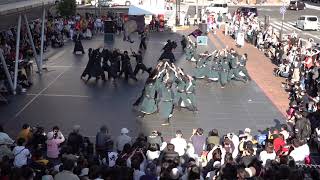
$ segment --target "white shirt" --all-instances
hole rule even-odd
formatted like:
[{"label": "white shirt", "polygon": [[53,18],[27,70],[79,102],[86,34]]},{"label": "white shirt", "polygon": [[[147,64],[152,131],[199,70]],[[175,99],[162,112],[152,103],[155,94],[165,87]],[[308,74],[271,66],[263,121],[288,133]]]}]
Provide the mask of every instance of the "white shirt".
[{"label": "white shirt", "polygon": [[276,154],[273,150],[273,153],[267,153],[265,150],[261,152],[259,156],[259,160],[261,160],[263,162],[262,165],[265,166],[267,160],[274,160],[276,158]]},{"label": "white shirt", "polygon": [[152,151],[148,150],[146,154],[147,159],[149,160],[153,160],[157,158],[159,158],[160,154],[160,151]]},{"label": "white shirt", "polygon": [[129,143],[131,146],[131,137],[127,136],[129,135],[123,134],[119,136],[118,137],[116,141],[116,146],[117,150],[122,151],[125,144]]},{"label": "white shirt", "polygon": [[290,155],[295,161],[296,162],[304,162],[305,158],[309,156],[310,154],[310,150],[308,145],[306,144],[305,144],[301,146],[296,148],[292,151],[291,151]]},{"label": "white shirt", "polygon": [[23,146],[17,146],[13,149],[13,153],[15,157],[13,163],[15,167],[20,167],[18,168],[22,167],[22,166],[27,164],[27,160],[30,156],[31,157],[30,151]]},{"label": "white shirt", "polygon": [[185,139],[184,138],[180,138],[176,137],[177,138],[172,138],[170,142],[170,143],[174,145],[175,149],[174,147],[175,153],[176,151],[179,155],[180,156],[184,155],[185,153],[186,148],[187,150],[187,143]]}]

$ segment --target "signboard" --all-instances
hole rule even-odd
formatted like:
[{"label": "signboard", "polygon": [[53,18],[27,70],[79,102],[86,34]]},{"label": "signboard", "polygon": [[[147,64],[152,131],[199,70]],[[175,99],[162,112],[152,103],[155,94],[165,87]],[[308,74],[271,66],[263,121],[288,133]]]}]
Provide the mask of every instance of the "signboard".
[{"label": "signboard", "polygon": [[208,43],[208,37],[206,36],[197,36],[197,45],[207,45]]},{"label": "signboard", "polygon": [[284,15],[286,12],[286,8],[287,7],[283,6],[281,7],[280,8],[280,14]]}]

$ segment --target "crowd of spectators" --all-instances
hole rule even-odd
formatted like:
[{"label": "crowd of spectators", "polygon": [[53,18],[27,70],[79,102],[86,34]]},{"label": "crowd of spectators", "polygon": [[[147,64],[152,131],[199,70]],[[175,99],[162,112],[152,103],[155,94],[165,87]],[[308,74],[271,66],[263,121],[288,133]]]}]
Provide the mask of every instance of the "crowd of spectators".
[{"label": "crowd of spectators", "polygon": [[294,180],[307,179],[319,180],[319,169],[302,167],[306,163],[310,163],[310,152],[308,144],[301,140],[298,133],[289,131],[286,125],[282,125],[280,129],[272,128],[257,136],[253,136],[251,129],[247,128],[240,134],[231,133],[220,135],[218,129],[212,129],[207,135],[202,128],[194,129],[190,138],[185,139],[181,130],[177,130],[174,138],[166,137],[166,142],[159,131],[154,130],[148,137],[141,133],[136,137],[131,137],[128,128],[122,128],[118,137],[112,137],[106,126],[101,126],[95,137],[95,143],[92,143],[88,137],[83,136],[79,125],[75,125],[72,132],[66,138],[56,125],[48,133],[41,127],[34,128],[25,123],[16,138],[11,138],[0,126],[0,180],[39,180],[79,180],[154,180],[158,179],[165,180],[171,180],[178,179],[182,180],[221,179],[231,180],[236,179],[290,179]]},{"label": "crowd of spectators", "polygon": [[[53,48],[61,48],[67,40],[72,40],[77,31],[81,33],[81,37],[87,39],[91,39],[93,35],[98,33],[103,32],[105,19],[111,16],[95,17],[88,13],[85,17],[78,15],[68,18],[53,17],[49,15],[45,23],[44,44],[44,51],[45,53],[50,45]],[[18,84],[17,88],[18,92],[25,92],[32,84],[32,67],[33,67],[31,59],[34,57],[34,53],[32,49],[31,42],[28,36],[27,29],[23,22],[21,29],[20,38],[19,59]],[[4,57],[10,74],[13,78],[14,72],[14,67],[16,52],[16,39],[17,27],[0,32],[0,50]],[[37,55],[40,55],[41,45],[41,28],[42,24],[40,19],[28,23],[30,28]],[[2,93],[11,91],[8,83],[2,63],[0,61],[0,92]],[[114,19],[120,27],[122,22],[120,18]]]},{"label": "crowd of spectators", "polygon": [[267,56],[277,66],[274,70],[274,75],[285,78],[285,81],[282,85],[285,90],[289,95],[289,107],[287,113],[288,123],[295,131],[299,131],[301,134],[300,139],[306,141],[310,141],[316,144],[319,151],[320,123],[319,124],[320,113],[320,106],[319,102],[320,96],[319,66],[320,58],[320,45],[315,43],[313,39],[303,40],[294,32],[288,35],[284,35],[280,38],[279,34],[275,31],[271,27],[259,22],[257,17],[253,14],[245,15],[235,11],[235,14],[229,18],[229,22],[226,23],[225,30],[225,35],[230,35],[236,39],[239,33],[245,34],[245,40],[255,46]]}]

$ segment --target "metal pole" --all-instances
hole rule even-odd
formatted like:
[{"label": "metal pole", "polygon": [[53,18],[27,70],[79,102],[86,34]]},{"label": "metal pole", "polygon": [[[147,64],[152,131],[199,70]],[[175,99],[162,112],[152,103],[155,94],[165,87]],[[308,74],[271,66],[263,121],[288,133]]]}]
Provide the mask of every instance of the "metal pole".
[{"label": "metal pole", "polygon": [[198,17],[198,0],[196,0],[196,20]]},{"label": "metal pole", "polygon": [[3,55],[3,50],[0,50],[0,57],[5,73],[10,86],[11,90],[14,95],[15,92],[14,87],[11,76],[8,69],[5,59]]},{"label": "metal pole", "polygon": [[16,48],[15,61],[14,78],[14,85],[13,83],[14,90],[14,94],[16,94],[17,82],[18,71],[19,55],[20,45],[20,41],[21,25],[21,15],[20,13],[18,20],[17,32],[16,41]]},{"label": "metal pole", "polygon": [[36,51],[33,39],[31,32],[30,27],[28,23],[28,20],[26,14],[24,14],[25,26],[26,24],[27,31],[29,38],[30,43],[34,54],[34,60],[37,66],[38,70],[39,72],[41,68],[40,69],[39,62],[39,58]]},{"label": "metal pole", "polygon": [[44,38],[45,22],[45,13],[46,11],[44,7],[43,8],[42,22],[41,37],[41,44],[40,57],[40,61],[39,66],[40,64],[39,74],[43,73],[42,72],[43,57],[44,49]]},{"label": "metal pole", "polygon": [[280,33],[280,41],[282,41],[283,25],[284,21],[284,12],[282,15],[282,21]]},{"label": "metal pole", "polygon": [[177,27],[179,23],[178,20],[178,0],[176,0],[176,25]]}]

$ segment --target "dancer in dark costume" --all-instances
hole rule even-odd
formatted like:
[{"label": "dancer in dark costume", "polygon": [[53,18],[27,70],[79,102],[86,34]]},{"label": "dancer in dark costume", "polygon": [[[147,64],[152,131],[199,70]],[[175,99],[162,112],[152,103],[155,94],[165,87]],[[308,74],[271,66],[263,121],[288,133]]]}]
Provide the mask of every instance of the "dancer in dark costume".
[{"label": "dancer in dark costume", "polygon": [[92,53],[93,49],[91,48],[89,48],[88,52],[88,56],[89,60],[84,71],[83,72],[81,76],[81,79],[85,78],[88,74],[89,76],[89,72],[92,67],[94,63],[94,59],[92,57]]},{"label": "dancer in dark costume", "polygon": [[73,39],[75,44],[73,52],[75,55],[77,51],[78,52],[81,51],[83,55],[84,53],[85,55],[84,49],[82,45],[81,38],[82,40],[82,35],[78,32],[74,35]]},{"label": "dancer in dark costume", "polygon": [[101,54],[98,49],[92,51],[91,56],[93,63],[88,70],[89,74],[87,81],[89,81],[90,80],[92,76],[96,78],[96,81],[100,79],[100,78],[105,81],[106,80],[104,72],[101,65]]}]

